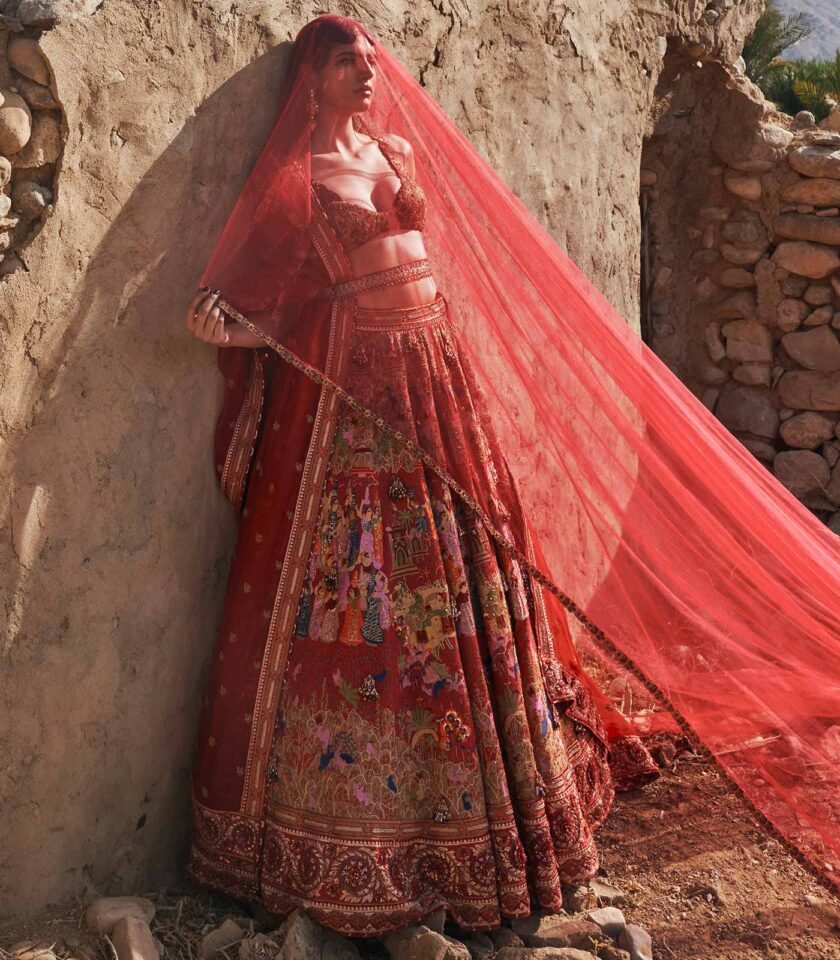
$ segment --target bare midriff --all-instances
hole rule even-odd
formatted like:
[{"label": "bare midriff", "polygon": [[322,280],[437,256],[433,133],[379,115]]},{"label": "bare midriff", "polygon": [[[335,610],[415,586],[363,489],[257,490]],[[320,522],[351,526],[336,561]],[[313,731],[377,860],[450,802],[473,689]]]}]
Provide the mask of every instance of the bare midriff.
[{"label": "bare midriff", "polygon": [[[422,232],[418,230],[395,229],[382,233],[360,246],[348,252],[354,275],[358,276],[398,266],[409,262],[427,257]],[[382,289],[357,294],[357,304],[365,308],[414,306],[432,302],[435,298],[437,289],[434,277],[428,276],[389,286]]]}]

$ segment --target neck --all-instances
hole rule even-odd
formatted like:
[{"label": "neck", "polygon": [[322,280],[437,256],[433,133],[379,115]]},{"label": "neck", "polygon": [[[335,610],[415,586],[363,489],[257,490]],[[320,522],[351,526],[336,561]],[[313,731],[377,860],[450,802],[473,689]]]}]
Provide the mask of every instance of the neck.
[{"label": "neck", "polygon": [[355,129],[352,122],[353,115],[342,114],[321,107],[318,112],[316,125],[312,133],[311,144],[311,153],[337,153],[347,156],[355,156],[359,151],[363,143]]}]

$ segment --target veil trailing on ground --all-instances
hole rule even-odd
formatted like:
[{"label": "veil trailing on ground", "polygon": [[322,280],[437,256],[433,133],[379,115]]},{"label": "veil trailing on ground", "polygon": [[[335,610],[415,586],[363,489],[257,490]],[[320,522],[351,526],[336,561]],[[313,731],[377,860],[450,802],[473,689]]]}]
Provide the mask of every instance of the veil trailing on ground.
[{"label": "veil trailing on ground", "polygon": [[[478,375],[494,425],[541,549],[530,571],[567,610],[576,641],[598,649],[615,677],[641,678],[660,710],[628,719],[638,730],[662,728],[669,717],[718,761],[767,825],[828,882],[837,885],[840,874],[840,551],[839,541],[738,442],[653,353],[533,217],[441,109],[386,48],[377,42],[378,72],[372,109],[357,118],[357,129],[374,135],[399,134],[413,144],[417,177],[428,198],[424,234],[439,286],[450,304],[460,340]],[[310,184],[310,89],[333,22],[362,26],[342,18],[319,18],[306,26],[296,40],[278,119],[213,252],[202,281],[220,289],[224,305],[262,335],[284,361],[324,380],[323,357],[307,348],[300,307],[314,294],[299,273],[315,239],[309,225],[316,212]],[[498,542],[507,541],[480,489],[470,489],[468,463],[461,476],[450,477],[482,512]],[[326,385],[349,402],[338,372]],[[524,544],[506,542],[524,558]]]}]

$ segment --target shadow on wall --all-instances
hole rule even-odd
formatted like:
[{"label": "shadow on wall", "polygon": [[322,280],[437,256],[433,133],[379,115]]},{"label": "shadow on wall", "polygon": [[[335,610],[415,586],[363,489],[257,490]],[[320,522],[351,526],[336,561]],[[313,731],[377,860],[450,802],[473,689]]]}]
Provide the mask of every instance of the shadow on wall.
[{"label": "shadow on wall", "polygon": [[[213,244],[274,122],[277,100],[265,92],[278,89],[291,45],[283,42],[241,69],[209,97],[160,151],[141,119],[118,114],[107,96],[85,116],[87,138],[109,137],[118,158],[136,143],[140,158],[157,155],[125,200],[118,199],[88,260],[76,249],[78,281],[65,298],[39,296],[39,317],[27,327],[29,364],[14,396],[15,414],[24,411],[29,427],[14,434],[3,455],[10,480],[9,513],[12,549],[2,562],[6,587],[5,634],[0,640],[7,676],[0,698],[0,785],[12,801],[0,811],[0,903],[18,916],[78,894],[120,892],[179,879],[189,840],[189,767],[206,667],[210,659],[235,530],[235,521],[217,486],[211,447],[220,384],[214,350],[192,339],[182,318]],[[105,217],[96,190],[107,193],[114,171],[83,168],[103,161],[80,144],[63,190],[67,216]],[[36,691],[37,710],[19,700],[26,689]],[[11,275],[0,287],[7,296],[22,277]]]}]

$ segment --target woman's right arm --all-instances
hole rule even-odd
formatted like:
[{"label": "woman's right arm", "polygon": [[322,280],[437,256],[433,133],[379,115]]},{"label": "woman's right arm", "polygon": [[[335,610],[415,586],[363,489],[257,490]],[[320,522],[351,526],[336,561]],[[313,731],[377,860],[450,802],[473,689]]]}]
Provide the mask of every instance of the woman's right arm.
[{"label": "woman's right arm", "polygon": [[210,293],[209,288],[200,288],[188,304],[186,315],[186,325],[188,330],[199,339],[216,346],[259,348],[266,346],[264,341],[238,322],[226,323],[224,311],[216,304],[220,293],[217,289]]}]

